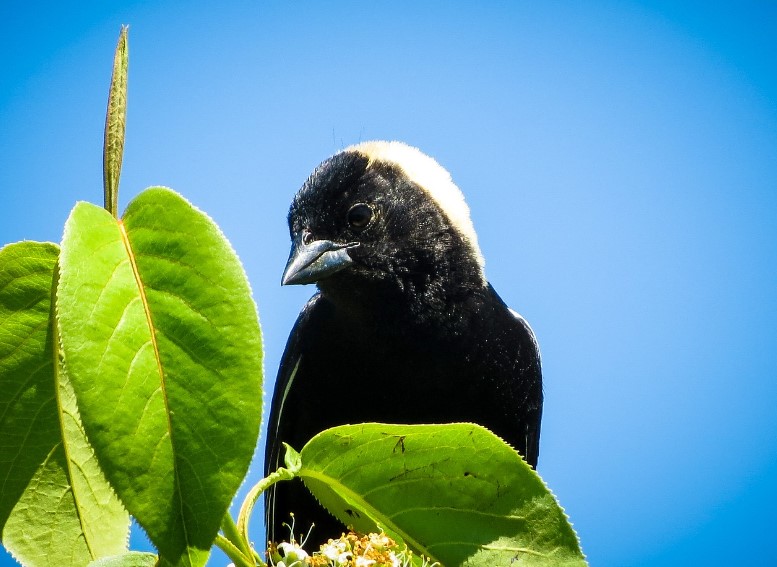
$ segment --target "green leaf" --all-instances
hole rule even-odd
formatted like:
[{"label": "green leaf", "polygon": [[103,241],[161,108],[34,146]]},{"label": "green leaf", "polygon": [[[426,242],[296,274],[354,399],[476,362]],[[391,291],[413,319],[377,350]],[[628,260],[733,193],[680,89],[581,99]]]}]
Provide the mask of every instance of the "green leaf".
[{"label": "green leaf", "polygon": [[335,427],[315,436],[301,451],[302,467],[298,474],[316,497],[345,524],[365,533],[383,529],[391,536],[447,567],[506,565],[586,565],[577,538],[561,508],[540,478],[513,449],[483,427],[471,424],[419,425],[360,424]]},{"label": "green leaf", "polygon": [[285,449],[284,462],[285,466],[292,474],[296,475],[298,472],[302,465],[301,460],[301,456],[296,450],[286,443],[283,443]]},{"label": "green leaf", "polygon": [[52,288],[59,248],[51,243],[22,242],[4,247],[0,252],[0,449],[0,528],[3,544],[20,562],[29,565],[83,565],[96,558],[122,552],[126,547],[130,520],[101,473],[83,432],[72,388],[58,361],[56,330],[51,314]]},{"label": "green leaf", "polygon": [[93,561],[87,567],[155,567],[158,558],[154,553],[130,551],[125,553],[108,557]]},{"label": "green leaf", "polygon": [[203,565],[230,503],[245,474],[253,454],[261,419],[262,343],[256,310],[242,266],[225,237],[211,220],[170,189],[154,188],[142,192],[129,206],[121,222],[102,209],[87,203],[77,203],[66,224],[61,253],[61,279],[57,298],[62,344],[87,433],[109,480],[165,560],[173,564]]},{"label": "green leaf", "polygon": [[115,50],[112,75],[109,93],[104,134],[103,162],[104,208],[111,213],[114,217],[118,217],[118,196],[119,182],[123,158],[126,123],[128,60],[128,26],[122,26],[118,42]]}]

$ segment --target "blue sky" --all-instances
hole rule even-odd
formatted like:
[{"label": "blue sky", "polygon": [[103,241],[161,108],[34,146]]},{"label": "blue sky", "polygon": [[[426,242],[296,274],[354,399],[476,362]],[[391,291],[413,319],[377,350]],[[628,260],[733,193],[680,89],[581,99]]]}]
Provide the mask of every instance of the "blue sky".
[{"label": "blue sky", "polygon": [[[105,104],[112,54],[121,23],[131,25],[128,129],[120,198],[122,207],[145,186],[174,187],[218,222],[242,258],[253,287],[265,333],[267,388],[271,387],[288,331],[312,287],[280,288],[279,279],[290,247],[284,218],[292,196],[315,165],[345,145],[369,139],[399,139],[420,147],[449,169],[468,199],[492,284],[535,328],[543,353],[546,401],[539,470],[570,514],[593,566],[777,564],[773,511],[777,506],[777,53],[777,9],[771,2],[296,2],[85,2],[76,5],[5,2],[0,14],[0,244],[25,239],[58,241],[68,212],[77,199],[102,203],[101,154]],[[257,542],[263,539],[258,515],[253,523]],[[256,461],[248,482],[257,480],[261,465]],[[227,563],[217,554],[211,564]]]}]

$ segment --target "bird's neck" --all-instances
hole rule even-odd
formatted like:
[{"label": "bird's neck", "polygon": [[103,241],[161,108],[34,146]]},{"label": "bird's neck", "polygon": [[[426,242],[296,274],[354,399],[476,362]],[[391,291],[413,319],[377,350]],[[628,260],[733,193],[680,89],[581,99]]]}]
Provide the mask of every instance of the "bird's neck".
[{"label": "bird's neck", "polygon": [[353,322],[354,328],[385,329],[399,329],[408,335],[434,333],[444,330],[452,335],[459,335],[469,326],[469,318],[478,314],[478,305],[484,301],[487,288],[478,281],[464,281],[452,286],[450,279],[445,286],[438,282],[410,278],[381,280],[367,282],[354,280],[346,277],[319,282],[319,290],[334,306],[340,316]]}]

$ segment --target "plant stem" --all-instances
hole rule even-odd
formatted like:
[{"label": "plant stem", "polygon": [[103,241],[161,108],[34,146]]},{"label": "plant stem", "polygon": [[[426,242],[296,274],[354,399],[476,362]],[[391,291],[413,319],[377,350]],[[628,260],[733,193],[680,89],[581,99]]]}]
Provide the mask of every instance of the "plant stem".
[{"label": "plant stem", "polygon": [[295,476],[295,472],[286,468],[281,468],[259,481],[248,493],[241,507],[238,517],[237,528],[239,532],[246,541],[249,541],[248,530],[249,520],[255,503],[261,493],[277,482],[284,480],[292,480]]},{"label": "plant stem", "polygon": [[222,520],[221,526],[221,530],[225,538],[238,548],[242,554],[251,557],[253,554],[251,547],[250,541],[243,538],[229,512],[227,512]]},{"label": "plant stem", "polygon": [[128,56],[128,26],[122,26],[114,57],[112,77],[109,91],[104,138],[103,160],[104,208],[115,217],[118,218],[118,192],[125,137],[126,119]]},{"label": "plant stem", "polygon": [[266,564],[260,560],[256,562],[253,557],[250,559],[243,554],[233,543],[220,534],[217,534],[214,544],[222,550],[232,561],[236,567],[255,567],[258,565],[261,567],[266,567]]}]

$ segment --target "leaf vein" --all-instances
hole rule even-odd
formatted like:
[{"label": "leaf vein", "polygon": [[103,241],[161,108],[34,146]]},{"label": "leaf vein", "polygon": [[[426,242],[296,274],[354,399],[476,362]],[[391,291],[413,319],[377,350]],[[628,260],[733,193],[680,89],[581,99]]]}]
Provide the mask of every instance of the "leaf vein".
[{"label": "leaf vein", "polygon": [[420,506],[401,509],[388,517],[395,518],[409,513],[422,512],[461,512],[467,515],[482,516],[480,517],[504,520],[525,522],[527,518],[521,515],[507,514],[500,514],[484,511],[474,510],[470,508],[460,508],[449,506]]},{"label": "leaf vein", "polygon": [[149,303],[145,294],[145,287],[138,268],[135,255],[130,242],[124,223],[119,220],[118,224],[121,236],[132,270],[145,314],[156,361],[161,390],[165,407],[165,416],[167,420],[167,428],[173,453],[173,468],[175,492],[183,533],[187,548],[187,553],[191,562],[191,542],[183,508],[183,496],[181,492],[181,482],[179,477],[180,471],[176,465],[176,446],[173,436],[172,416],[166,386],[166,377],[163,367],[155,332],[155,328]]}]

